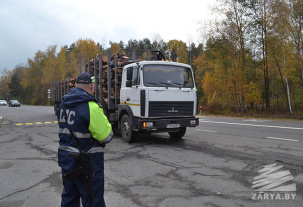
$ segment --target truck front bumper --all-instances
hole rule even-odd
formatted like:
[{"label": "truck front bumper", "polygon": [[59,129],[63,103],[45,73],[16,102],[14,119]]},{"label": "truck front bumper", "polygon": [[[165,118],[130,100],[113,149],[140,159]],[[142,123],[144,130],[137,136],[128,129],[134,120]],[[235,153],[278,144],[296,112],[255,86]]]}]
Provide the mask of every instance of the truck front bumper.
[{"label": "truck front bumper", "polygon": [[138,130],[140,131],[144,130],[151,131],[175,131],[180,129],[178,128],[189,127],[195,127],[199,125],[199,119],[194,117],[190,118],[179,118],[159,119],[139,119],[138,122]]}]

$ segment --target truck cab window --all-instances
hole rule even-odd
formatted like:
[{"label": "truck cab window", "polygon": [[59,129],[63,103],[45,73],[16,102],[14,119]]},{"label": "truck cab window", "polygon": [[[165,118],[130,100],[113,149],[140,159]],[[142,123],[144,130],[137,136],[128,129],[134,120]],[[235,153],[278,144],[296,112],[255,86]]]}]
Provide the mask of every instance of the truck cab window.
[{"label": "truck cab window", "polygon": [[143,67],[143,75],[144,85],[150,87],[169,87],[188,88],[193,88],[194,86],[191,70],[190,68],[182,67],[178,66],[162,65],[148,65]]}]

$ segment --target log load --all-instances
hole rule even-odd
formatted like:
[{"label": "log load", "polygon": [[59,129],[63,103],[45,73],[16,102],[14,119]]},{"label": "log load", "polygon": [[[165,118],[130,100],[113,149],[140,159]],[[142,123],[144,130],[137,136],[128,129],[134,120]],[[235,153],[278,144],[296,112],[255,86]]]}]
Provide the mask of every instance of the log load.
[{"label": "log load", "polygon": [[[122,67],[127,64],[126,63],[119,60],[122,60],[124,54],[123,53],[121,54],[117,54],[116,57],[117,62],[114,64],[115,60],[115,55],[111,55],[111,62],[109,63],[107,61],[107,56],[102,56],[102,68],[100,72],[99,69],[99,58],[97,58],[97,65],[94,65],[94,59],[90,60],[87,64],[90,65],[90,69],[89,67],[90,72],[94,75],[96,69],[97,75],[95,78],[95,82],[96,81],[98,85],[96,93],[98,94],[97,97],[99,97],[99,91],[101,90],[102,94],[102,97],[106,104],[108,104],[108,99],[115,99],[115,95],[117,98],[117,103],[120,103],[119,96],[120,98],[120,92],[122,76]],[[59,85],[59,90],[67,88],[67,84],[69,86],[69,90],[70,90],[75,87],[77,77],[70,77],[72,78],[62,80]],[[111,80],[109,80],[108,81],[108,74],[107,67],[108,63],[111,66],[110,75]],[[99,75],[101,72],[101,80],[102,88],[100,89],[99,80]],[[111,90],[109,94],[108,90],[108,85],[109,81],[110,81],[111,85]],[[63,94],[64,94],[68,93],[64,91]],[[115,68],[115,65],[116,65],[117,68]]]}]

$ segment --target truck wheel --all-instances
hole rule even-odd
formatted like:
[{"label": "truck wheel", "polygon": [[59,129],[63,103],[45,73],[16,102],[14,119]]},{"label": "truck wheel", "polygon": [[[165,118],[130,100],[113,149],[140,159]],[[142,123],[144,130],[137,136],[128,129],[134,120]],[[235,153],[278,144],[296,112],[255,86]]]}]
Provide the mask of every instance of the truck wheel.
[{"label": "truck wheel", "polygon": [[125,116],[124,114],[121,120],[121,134],[124,141],[130,143],[136,140],[138,135],[138,132],[133,131],[131,126],[129,117],[126,113]]},{"label": "truck wheel", "polygon": [[175,132],[168,132],[171,138],[177,140],[181,139],[185,134],[186,132],[186,127],[181,127],[179,131]]}]

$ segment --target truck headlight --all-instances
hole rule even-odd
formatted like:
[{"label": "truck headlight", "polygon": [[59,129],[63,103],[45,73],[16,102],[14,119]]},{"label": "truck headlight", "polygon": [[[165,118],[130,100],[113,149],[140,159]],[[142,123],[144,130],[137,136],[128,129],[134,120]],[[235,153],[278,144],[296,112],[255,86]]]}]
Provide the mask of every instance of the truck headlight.
[{"label": "truck headlight", "polygon": [[143,128],[152,128],[153,126],[153,122],[143,122]]},{"label": "truck headlight", "polygon": [[190,120],[190,124],[192,125],[196,125],[196,123],[197,125],[196,120]]}]

